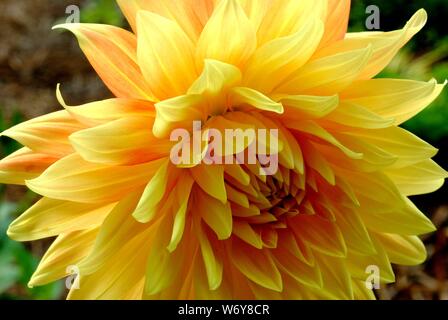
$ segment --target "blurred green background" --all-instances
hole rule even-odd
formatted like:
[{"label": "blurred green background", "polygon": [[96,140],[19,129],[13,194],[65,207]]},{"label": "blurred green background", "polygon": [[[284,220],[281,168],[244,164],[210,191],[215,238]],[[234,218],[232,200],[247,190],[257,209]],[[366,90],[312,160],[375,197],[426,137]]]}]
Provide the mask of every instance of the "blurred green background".
[{"label": "blurred green background", "polygon": [[[127,27],[125,21],[112,0],[67,1],[63,0],[1,0],[0,5],[0,106],[0,131],[27,119],[59,109],[53,93],[57,83],[62,83],[68,100],[73,104],[105,98],[111,96],[84,58],[72,36],[50,31],[51,26],[66,19],[65,10],[68,5],[78,5],[81,9],[81,21],[110,24]],[[423,7],[429,12],[428,25],[400,53],[379,77],[406,78],[426,81],[435,77],[440,83],[448,79],[448,37],[446,23],[448,16],[448,2],[444,0],[352,0],[350,31],[365,31],[366,9],[368,5],[377,5],[381,11],[381,30],[386,31],[402,28],[415,11]],[[0,299],[59,299],[64,297],[65,289],[62,281],[44,287],[29,289],[26,284],[52,239],[27,243],[20,243],[9,240],[6,235],[7,225],[36,200],[36,196],[23,188],[0,185]],[[417,205],[428,214],[439,228],[438,232],[425,238],[429,259],[423,266],[396,268],[397,283],[379,291],[378,296],[383,299],[448,299],[448,216],[447,185],[433,194],[413,198]],[[441,149],[435,160],[444,167],[448,169],[448,90],[444,90],[443,94],[429,107],[403,126]],[[19,147],[16,143],[2,136],[0,140],[0,158],[8,155]]]}]

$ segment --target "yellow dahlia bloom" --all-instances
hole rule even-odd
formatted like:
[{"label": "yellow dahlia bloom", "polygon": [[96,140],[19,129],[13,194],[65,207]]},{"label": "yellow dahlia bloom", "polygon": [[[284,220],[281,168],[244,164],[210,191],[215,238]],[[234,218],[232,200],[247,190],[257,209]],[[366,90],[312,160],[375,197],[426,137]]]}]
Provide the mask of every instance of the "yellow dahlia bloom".
[{"label": "yellow dahlia bloom", "polygon": [[[0,162],[0,180],[4,183],[25,185],[43,197],[11,224],[7,234],[15,240],[26,241],[57,236],[31,279],[30,286],[42,285],[67,276],[67,266],[79,267],[80,286],[72,288],[68,297],[74,299],[340,299],[367,299],[375,297],[365,283],[367,267],[379,267],[381,284],[395,281],[391,264],[416,265],[425,260],[425,249],[417,235],[435,230],[432,224],[406,196],[432,192],[442,185],[447,173],[431,160],[437,150],[398,126],[419,112],[439,95],[444,85],[410,80],[372,79],[388,64],[400,48],[426,24],[426,12],[420,9],[400,31],[347,33],[350,0],[118,0],[120,6],[134,33],[110,25],[72,24],[57,26],[74,32],[86,56],[116,98],[73,107],[64,102],[58,89],[58,97],[65,110],[27,121],[2,133],[25,146]],[[191,131],[193,121],[200,121],[203,129],[278,129],[278,169],[274,175],[263,175],[261,163],[174,165],[169,157],[174,144],[169,135],[175,128]],[[204,141],[194,157],[202,157],[210,141]],[[248,144],[220,156],[234,156],[248,148]]]}]

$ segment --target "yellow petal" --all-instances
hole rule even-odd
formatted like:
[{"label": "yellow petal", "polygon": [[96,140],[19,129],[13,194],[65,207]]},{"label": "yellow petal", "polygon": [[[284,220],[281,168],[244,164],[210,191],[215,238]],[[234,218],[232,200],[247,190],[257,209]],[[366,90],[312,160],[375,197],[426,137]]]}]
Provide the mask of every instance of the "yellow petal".
[{"label": "yellow petal", "polygon": [[194,65],[193,44],[180,27],[174,22],[156,14],[146,11],[139,11],[137,21],[139,33],[138,34],[138,44],[137,53],[139,64],[151,90],[158,99],[161,100],[184,94],[195,79],[197,75]]},{"label": "yellow petal", "polygon": [[171,285],[175,288],[180,288],[174,291],[176,291],[176,299],[182,284],[181,279],[185,279],[182,276],[183,264],[186,259],[191,263],[197,251],[197,245],[190,244],[190,241],[183,241],[179,244],[179,248],[171,254],[166,248],[170,239],[170,229],[172,228],[172,224],[167,221],[162,223],[155,228],[153,240],[150,247],[146,269],[145,293],[149,295],[162,294],[166,291],[169,293],[167,289]]},{"label": "yellow petal", "polygon": [[115,120],[121,119],[123,117],[155,117],[155,109],[153,103],[148,101],[129,99],[118,98],[114,99],[108,99],[89,103],[78,106],[71,106],[67,105],[63,98],[59,84],[57,87],[56,95],[59,102],[68,112],[72,116],[81,123],[89,127]]},{"label": "yellow petal", "polygon": [[257,233],[248,222],[244,221],[235,220],[233,224],[233,229],[232,231],[234,235],[255,248],[260,250],[263,248],[263,244],[262,240],[261,235],[258,231]]},{"label": "yellow petal", "polygon": [[304,142],[306,143],[301,143],[302,150],[304,155],[305,161],[309,167],[315,170],[327,181],[332,185],[335,185],[335,176],[333,171],[331,167],[325,158],[321,155],[317,149],[312,146],[312,144]]},{"label": "yellow petal", "polygon": [[239,239],[232,239],[232,246],[230,250],[231,260],[235,267],[248,278],[257,284],[263,287],[274,291],[281,292],[283,288],[282,277],[273,259],[272,255],[268,249],[260,250],[250,247]]},{"label": "yellow petal", "polygon": [[284,111],[282,104],[274,101],[260,92],[256,90],[250,88],[244,87],[237,87],[232,89],[230,95],[229,99],[231,100],[232,106],[238,108],[238,106],[246,104],[256,108],[260,110],[273,112],[275,113],[282,114]]},{"label": "yellow petal", "polygon": [[202,226],[200,231],[199,229],[198,236],[203,260],[207,275],[208,282],[210,290],[215,290],[219,288],[221,284],[223,275],[223,264],[218,254],[214,249],[203,227]]},{"label": "yellow petal", "polygon": [[325,117],[325,121],[326,120],[345,126],[353,127],[357,127],[371,129],[375,129],[384,128],[392,126],[394,122],[394,118],[385,118],[374,113],[360,105],[359,105],[345,101],[342,101],[337,109],[332,112]]},{"label": "yellow petal", "polygon": [[246,186],[250,184],[250,177],[247,173],[239,164],[235,163],[236,164],[228,164],[224,165],[224,172],[231,177],[237,180],[241,185],[245,185]]},{"label": "yellow petal", "polygon": [[375,234],[376,239],[380,242],[385,249],[389,258],[392,263],[403,265],[417,265],[423,263],[426,259],[426,250],[424,245],[420,239],[416,236],[405,236],[401,235],[391,234],[381,233],[383,234]]},{"label": "yellow petal", "polygon": [[213,10],[214,4],[214,0],[167,0],[163,1],[153,0],[118,0],[118,3],[134,31],[138,31],[136,22],[137,12],[140,10],[150,11],[157,14],[177,22],[184,31],[193,41],[197,40],[203,27],[207,21]]},{"label": "yellow petal", "polygon": [[198,66],[202,66],[205,59],[213,59],[238,66],[243,65],[252,54],[256,47],[256,36],[254,27],[246,15],[238,0],[221,0],[215,9],[212,15],[205,26],[197,45],[196,58]]},{"label": "yellow petal", "polygon": [[139,99],[155,101],[155,99],[150,88],[143,77],[138,64],[136,51],[137,43],[135,36],[127,31],[113,26],[96,24],[80,24],[70,23],[53,27],[56,29],[62,28],[71,31],[77,38],[81,48],[91,64],[106,85],[116,97],[123,98]]},{"label": "yellow petal", "polygon": [[336,258],[328,256],[321,254],[316,254],[315,256],[317,264],[320,268],[322,276],[323,287],[319,290],[322,294],[326,294],[331,299],[337,299],[339,300],[344,299],[353,300],[353,289],[350,274],[346,265],[346,259]]},{"label": "yellow petal", "polygon": [[220,200],[224,205],[227,201],[227,198],[224,181],[224,169],[222,165],[207,165],[203,164],[190,169],[190,171],[197,184],[200,186],[203,191],[216,199]]},{"label": "yellow petal", "polygon": [[[413,134],[399,127],[390,127],[390,128],[371,130],[364,130],[358,131],[354,134],[358,138],[360,138],[376,146],[389,154],[396,156],[396,161],[391,166],[391,168],[399,168],[417,163],[432,157],[437,153],[437,149],[433,147]],[[347,135],[353,135],[352,133],[347,133]]]},{"label": "yellow petal", "polygon": [[360,254],[349,252],[346,262],[347,267],[353,278],[361,280],[364,280],[364,285],[365,287],[365,282],[369,274],[366,270],[368,266],[375,266],[379,268],[380,272],[378,275],[382,283],[391,283],[395,282],[395,277],[394,272],[391,265],[391,262],[382,244],[376,238],[375,233],[372,237],[372,243],[374,243],[374,252],[370,254]]},{"label": "yellow petal", "polygon": [[51,155],[57,157],[61,157],[71,153],[74,151],[68,140],[68,136],[78,130],[86,128],[79,123],[64,110],[52,113],[42,116],[33,119],[19,124],[1,133],[0,136],[7,136],[17,141],[23,145],[36,152]]},{"label": "yellow petal", "polygon": [[324,155],[329,162],[336,164],[336,165],[345,169],[367,172],[375,172],[382,168],[388,168],[394,165],[398,157],[385,151],[379,147],[353,135],[342,134],[334,132],[333,134],[335,138],[348,148],[363,155],[362,159],[353,160],[334,153],[334,150],[320,146],[317,146],[318,150]]},{"label": "yellow petal", "polygon": [[154,174],[164,160],[163,159],[139,165],[131,166],[117,166],[113,167],[104,165],[85,162],[79,155],[73,154],[60,160],[48,168],[42,175],[35,179],[27,181],[27,186],[37,193],[50,198],[84,203],[113,202],[121,199],[124,194],[133,190],[145,184]]},{"label": "yellow petal", "polygon": [[372,51],[371,46],[351,51],[339,53],[313,60],[295,72],[293,77],[289,80],[275,89],[275,93],[301,94],[316,95],[332,95],[348,87],[359,75],[370,58]]},{"label": "yellow petal", "polygon": [[[362,196],[358,196],[362,209],[360,214],[367,228],[378,232],[391,233],[395,233],[405,235],[417,235],[429,233],[435,231],[436,229],[432,223],[410,200],[406,199],[404,206],[400,205],[396,205],[391,208],[387,208],[384,206],[384,202],[375,202]],[[394,205],[397,201],[395,199]],[[379,189],[375,192],[378,193]]]},{"label": "yellow petal", "polygon": [[88,275],[92,274],[98,270],[112,257],[122,248],[134,239],[148,231],[147,225],[138,223],[131,215],[141,194],[141,189],[130,193],[123,197],[110,213],[101,225],[98,235],[93,248],[88,256],[80,262],[78,266],[80,270],[81,275]]},{"label": "yellow petal", "polygon": [[293,278],[297,281],[307,286],[310,286],[318,288],[322,288],[322,276],[320,271],[317,266],[310,266],[296,258],[295,256],[288,252],[286,248],[281,247],[273,251],[273,256],[280,270],[284,272]]},{"label": "yellow petal", "polygon": [[174,219],[173,228],[171,239],[169,244],[167,247],[168,251],[173,252],[177,247],[182,238],[183,233],[185,228],[187,211],[189,202],[191,189],[193,185],[194,181],[188,172],[189,171],[185,171],[178,181],[176,187],[173,192],[175,192],[175,204],[176,206],[172,209],[176,210]]},{"label": "yellow petal", "polygon": [[284,115],[285,118],[291,119],[291,118],[299,120],[306,119],[314,119],[321,118],[328,114],[337,108],[339,104],[339,99],[337,95],[331,96],[302,96],[282,95],[278,95],[273,98],[279,101],[283,104],[285,110]]},{"label": "yellow petal", "polygon": [[86,161],[103,164],[114,165],[130,165],[142,163],[166,157],[169,155],[171,149],[174,144],[167,140],[156,139],[153,135],[151,129],[153,118],[141,117],[137,118],[133,117],[126,117],[98,126],[84,130],[78,131],[70,136],[69,139],[75,149]]},{"label": "yellow petal", "polygon": [[343,207],[339,210],[334,210],[336,218],[337,224],[343,235],[348,251],[351,252],[362,255],[372,255],[376,253],[376,249],[366,228],[357,210],[356,210]]},{"label": "yellow petal", "polygon": [[36,178],[51,165],[59,159],[59,157],[53,156],[47,154],[34,152],[31,150],[25,147],[0,160],[0,183],[11,184],[24,185],[26,180],[32,179]]},{"label": "yellow petal", "polygon": [[322,19],[326,16],[327,4],[327,0],[314,0],[292,1],[274,0],[269,2],[269,6],[260,26],[258,32],[258,41],[260,45],[264,44],[274,39],[288,36],[295,33],[303,27],[307,23],[309,19],[314,17]]},{"label": "yellow petal", "polygon": [[394,124],[398,125],[406,121],[416,115],[434,101],[440,94],[446,83],[439,84],[434,80],[427,82],[414,81],[410,80],[386,79],[371,79],[373,80],[357,81],[341,93],[341,98],[349,102],[354,103],[367,108],[377,114],[387,118],[395,118]]},{"label": "yellow petal", "polygon": [[429,159],[409,166],[398,169],[390,170],[385,171],[386,175],[396,184],[401,193],[407,196],[429,193],[436,191],[443,185],[445,180],[448,176],[448,173],[433,161]]},{"label": "yellow petal", "polygon": [[230,203],[224,204],[211,197],[198,188],[195,188],[195,207],[198,213],[200,213],[202,218],[205,222],[217,235],[218,239],[223,240],[229,238],[232,232],[232,212],[230,207]]},{"label": "yellow petal", "polygon": [[31,241],[43,238],[52,237],[64,233],[93,228],[100,225],[115,205],[115,203],[109,204],[86,204],[43,198],[27,210],[11,223],[8,230],[8,236],[17,241]]},{"label": "yellow petal", "polygon": [[347,250],[343,236],[336,224],[318,216],[300,215],[292,219],[289,225],[294,231],[296,237],[300,237],[305,242],[309,244],[314,249],[327,255],[338,257],[345,257]]},{"label": "yellow petal", "polygon": [[417,33],[421,30],[426,23],[427,19],[427,14],[425,9],[418,10],[402,30],[387,32],[370,32],[348,33],[345,39],[327,47],[319,51],[318,55],[323,56],[337,52],[346,51],[350,51],[362,48],[371,45],[373,49],[373,53],[365,67],[359,75],[357,79],[369,79],[375,76],[387,66],[401,48]]},{"label": "yellow petal", "polygon": [[339,40],[343,40],[346,34],[349,20],[350,8],[351,0],[328,0],[328,4],[327,15],[325,21],[325,32],[322,39],[320,47],[324,47]]},{"label": "yellow petal", "polygon": [[153,128],[153,135],[159,138],[164,138],[169,136],[172,131],[177,128],[182,128],[191,131],[193,127],[193,121],[200,121],[205,120],[205,103],[203,97],[200,95],[193,94],[191,95],[184,95],[173,98],[157,103],[155,106],[157,113]]},{"label": "yellow petal", "polygon": [[264,93],[270,93],[277,85],[281,83],[290,75],[305,64],[314,52],[318,45],[323,32],[323,24],[319,19],[315,18],[307,23],[293,35],[276,39],[269,42],[257,49],[251,59],[249,60],[244,73],[244,84],[249,87],[256,89]]},{"label": "yellow petal", "polygon": [[[147,258],[147,253],[151,244],[151,240],[147,236],[140,236],[116,246],[114,251],[102,265],[95,274],[89,274],[80,269],[80,284],[79,288],[74,287],[71,289],[67,298],[71,300],[133,300],[142,298],[145,270],[145,265]],[[141,250],[139,255],[134,253]]]},{"label": "yellow petal", "polygon": [[47,284],[65,277],[68,276],[67,271],[68,267],[77,265],[84,257],[88,255],[93,246],[96,237],[99,229],[93,227],[88,229],[61,234],[52,244],[40,261],[39,265],[29,281],[28,286],[33,287]]},{"label": "yellow petal", "polygon": [[247,197],[244,193],[240,192],[228,184],[226,184],[226,190],[228,198],[228,200],[245,208],[249,208],[249,201]]},{"label": "yellow petal", "polygon": [[327,142],[341,150],[346,155],[351,158],[356,159],[362,159],[362,154],[354,152],[346,147],[342,144],[333,136],[327,131],[314,122],[312,121],[308,121],[301,123],[293,122],[289,120],[283,120],[286,127],[317,137],[321,139],[326,142]]},{"label": "yellow petal", "polygon": [[242,77],[241,71],[235,66],[215,60],[210,59],[206,59],[204,63],[204,69],[199,77],[188,90],[188,94],[195,95],[201,95],[206,99],[207,105],[207,115],[218,115],[224,113],[227,108],[227,93],[230,88],[240,84]]},{"label": "yellow petal", "polygon": [[167,187],[168,181],[168,167],[169,161],[167,158],[160,166],[154,175],[146,186],[144,191],[139,201],[133,214],[134,218],[138,221],[144,223],[148,222],[152,220],[156,214],[155,210],[157,206],[162,199],[165,193]]}]

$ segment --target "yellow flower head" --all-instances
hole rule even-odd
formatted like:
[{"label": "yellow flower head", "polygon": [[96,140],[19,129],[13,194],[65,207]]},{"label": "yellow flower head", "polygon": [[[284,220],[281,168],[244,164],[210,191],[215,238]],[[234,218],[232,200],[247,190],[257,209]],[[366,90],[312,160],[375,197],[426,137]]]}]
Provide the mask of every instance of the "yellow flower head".
[{"label": "yellow flower head", "polygon": [[[58,27],[74,32],[87,58],[116,98],[69,107],[57,93],[64,110],[29,121],[2,132],[25,146],[0,162],[0,182],[25,185],[43,197],[9,226],[8,236],[21,242],[57,236],[30,281],[30,286],[41,285],[67,276],[68,267],[77,266],[81,283],[70,291],[69,298],[80,299],[254,299],[358,299],[375,298],[365,282],[370,266],[378,267],[381,284],[395,281],[391,263],[411,265],[425,261],[425,249],[417,235],[435,230],[430,221],[406,197],[434,191],[442,185],[447,173],[431,160],[437,150],[398,126],[419,112],[439,95],[444,85],[407,80],[373,79],[391,60],[401,47],[426,24],[426,11],[419,10],[401,31],[347,33],[350,0],[117,0],[134,33],[109,25],[67,24]],[[189,164],[174,164],[171,158],[178,145],[171,134],[178,129],[193,137],[194,122],[205,136],[213,130],[223,133],[228,129],[277,130],[278,147],[265,143],[265,153],[256,148],[255,162],[239,161],[208,164],[204,161],[213,139],[199,139],[199,148],[181,148],[183,152],[192,151]],[[226,149],[229,139],[212,153],[215,158],[235,159],[246,154],[255,142],[248,137],[238,145]],[[261,158],[277,155],[278,166],[272,174],[266,174]]]}]

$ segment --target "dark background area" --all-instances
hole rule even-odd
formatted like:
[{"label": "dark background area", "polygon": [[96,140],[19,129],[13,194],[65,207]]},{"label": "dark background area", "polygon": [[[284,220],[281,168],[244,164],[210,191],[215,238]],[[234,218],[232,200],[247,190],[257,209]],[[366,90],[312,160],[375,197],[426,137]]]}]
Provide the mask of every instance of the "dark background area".
[{"label": "dark background area", "polygon": [[[110,93],[101,82],[81,52],[74,37],[69,32],[51,31],[52,26],[65,21],[67,5],[78,5],[81,9],[81,22],[105,23],[127,27],[113,0],[0,0],[0,132],[22,121],[60,109],[55,97],[56,84],[61,82],[63,93],[69,104],[74,105],[111,97]],[[428,25],[399,54],[380,77],[404,78],[426,81],[435,77],[440,83],[448,79],[448,37],[446,25],[448,17],[448,2],[444,0],[352,0],[350,31],[365,32],[366,9],[367,5],[377,5],[381,12],[381,30],[388,31],[402,28],[415,11],[423,7],[429,12]],[[38,262],[52,239],[27,243],[18,243],[7,238],[6,229],[10,222],[36,200],[36,195],[21,187],[0,186],[0,299],[60,299],[66,297],[63,281],[43,287],[30,289],[26,285]],[[418,207],[428,215],[438,227],[438,231],[424,237],[429,257],[424,265],[413,267],[396,267],[397,282],[376,292],[381,299],[448,299],[448,189],[446,185],[436,193],[412,198]],[[435,160],[446,169],[448,165],[448,89],[427,109],[403,126],[437,147],[441,150]],[[6,138],[0,138],[0,158],[19,148],[17,144]]]}]

